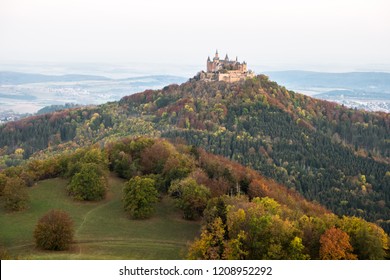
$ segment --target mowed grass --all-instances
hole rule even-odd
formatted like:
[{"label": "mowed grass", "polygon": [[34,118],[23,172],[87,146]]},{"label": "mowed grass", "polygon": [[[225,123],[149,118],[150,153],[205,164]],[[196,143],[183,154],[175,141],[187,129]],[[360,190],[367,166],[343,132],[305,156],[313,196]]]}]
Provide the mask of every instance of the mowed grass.
[{"label": "mowed grass", "polygon": [[[180,213],[175,209],[171,198],[165,197],[157,204],[155,216],[146,220],[131,220],[123,210],[121,199],[122,194],[123,180],[111,175],[110,180],[110,189],[105,200],[98,202],[78,202],[71,199],[66,193],[67,181],[59,178],[42,181],[28,189],[31,201],[30,208],[22,212],[10,213],[0,209],[0,244],[4,246],[8,252],[13,258],[24,259],[180,259],[184,257],[188,242],[193,240],[199,233],[200,223],[183,220]],[[69,251],[55,252],[39,250],[35,248],[33,234],[34,228],[39,218],[52,209],[60,209],[68,212],[74,221],[75,231],[75,241]]]}]

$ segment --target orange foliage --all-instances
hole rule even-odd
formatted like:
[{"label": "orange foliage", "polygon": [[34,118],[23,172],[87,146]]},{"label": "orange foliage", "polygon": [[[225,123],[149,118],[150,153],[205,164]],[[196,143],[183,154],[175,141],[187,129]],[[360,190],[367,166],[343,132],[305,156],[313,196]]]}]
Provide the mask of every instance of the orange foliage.
[{"label": "orange foliage", "polygon": [[320,241],[321,246],[320,249],[320,259],[329,260],[353,260],[358,258],[355,254],[352,254],[353,248],[349,241],[350,238],[348,234],[340,229],[333,227],[329,229],[321,236]]}]

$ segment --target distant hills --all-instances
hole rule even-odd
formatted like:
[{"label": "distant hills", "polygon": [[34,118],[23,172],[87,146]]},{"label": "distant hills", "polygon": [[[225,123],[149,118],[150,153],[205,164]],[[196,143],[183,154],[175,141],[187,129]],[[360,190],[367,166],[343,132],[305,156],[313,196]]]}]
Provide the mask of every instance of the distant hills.
[{"label": "distant hills", "polygon": [[89,75],[77,75],[73,74],[69,75],[52,75],[32,74],[28,73],[10,72],[0,72],[0,84],[5,85],[17,85],[31,83],[57,82],[65,82],[88,81],[95,80],[100,81],[109,80],[109,78],[101,76]]},{"label": "distant hills", "polygon": [[158,82],[166,82],[171,83],[179,80],[181,81],[186,78],[176,76],[168,75],[155,75],[134,77],[119,79],[112,79],[107,77],[95,75],[82,75],[78,74],[58,75],[49,75],[26,73],[14,72],[10,72],[0,71],[0,85],[16,85],[32,83],[60,82],[70,82],[93,81],[127,81],[132,82],[136,81],[145,83]]},{"label": "distant hills", "polygon": [[274,72],[265,72],[272,80],[274,80],[290,89],[319,98],[339,103],[349,107],[374,111],[379,111],[390,112],[390,73],[378,72],[361,72],[339,73],[327,73],[303,71],[276,71]]},{"label": "distant hills", "polygon": [[45,107],[50,106],[59,106],[72,103],[86,105],[94,105],[117,100],[127,95],[149,89],[157,89],[173,83],[180,83],[185,82],[186,78],[176,76],[164,75],[155,75],[125,78],[126,79],[113,79],[102,76],[88,75],[46,75],[11,72],[0,72],[0,119],[9,117],[7,112],[23,114],[27,113],[32,114]]},{"label": "distant hills", "polygon": [[322,72],[300,71],[291,71],[275,71],[265,72],[270,78],[286,86],[286,87],[291,86],[319,87],[328,88],[334,87],[349,88],[374,89],[374,88],[386,90],[390,90],[390,73],[380,72],[364,72],[330,73]]}]

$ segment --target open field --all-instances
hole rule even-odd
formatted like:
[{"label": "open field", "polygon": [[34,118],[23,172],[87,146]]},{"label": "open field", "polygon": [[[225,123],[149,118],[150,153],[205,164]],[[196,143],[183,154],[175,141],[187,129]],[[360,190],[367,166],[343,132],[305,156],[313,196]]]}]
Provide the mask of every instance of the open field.
[{"label": "open field", "polygon": [[[31,199],[30,208],[24,211],[15,213],[8,213],[0,209],[0,244],[4,246],[13,258],[26,259],[178,259],[183,258],[186,248],[187,242],[193,240],[198,233],[201,225],[197,222],[186,221],[182,219],[180,213],[174,209],[173,202],[169,197],[165,197],[158,203],[155,216],[150,219],[137,221],[128,219],[122,208],[121,195],[123,181],[115,177],[110,177],[110,189],[105,200],[98,202],[77,202],[68,197],[65,190],[67,181],[62,179],[53,179],[42,181],[28,190]],[[51,209],[61,209],[67,211],[71,216],[75,224],[75,242],[69,251],[59,252],[43,251],[35,248],[33,237],[34,228],[40,217]]]}]

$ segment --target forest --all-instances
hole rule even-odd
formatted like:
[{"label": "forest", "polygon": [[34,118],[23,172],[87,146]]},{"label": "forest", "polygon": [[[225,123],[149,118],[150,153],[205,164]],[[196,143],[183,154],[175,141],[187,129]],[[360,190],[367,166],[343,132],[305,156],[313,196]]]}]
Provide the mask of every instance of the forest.
[{"label": "forest", "polygon": [[[35,202],[29,199],[26,189],[43,180],[60,177],[68,182],[66,189],[67,195],[76,203],[88,203],[104,200],[110,190],[108,179],[110,173],[124,179],[122,191],[122,210],[129,220],[151,220],[155,214],[157,204],[166,197],[172,198],[182,220],[200,220],[202,225],[200,235],[189,243],[184,257],[189,259],[388,259],[389,249],[389,237],[382,228],[361,218],[346,216],[337,216],[319,204],[308,201],[297,192],[261,175],[257,172],[221,156],[210,154],[203,149],[178,143],[173,144],[167,140],[145,137],[127,137],[116,140],[109,141],[102,147],[95,145],[56,155],[46,159],[39,159],[30,160],[21,165],[4,169],[0,174],[0,185],[1,205],[10,212],[29,212],[29,206]],[[74,236],[73,221],[65,211],[52,210],[39,220],[33,232],[35,242],[38,249],[61,251],[69,250],[80,242]],[[0,251],[2,259],[12,257],[4,247]],[[110,213],[110,219],[115,220],[116,211]]]},{"label": "forest", "polygon": [[264,74],[251,79],[236,83],[189,81],[180,85],[171,85],[159,90],[149,90],[125,97],[118,102],[112,102],[100,106],[71,109],[8,123],[0,127],[0,167],[5,168],[22,164],[28,159],[41,159],[94,144],[104,145],[110,141],[129,135],[140,136],[162,137],[202,148],[211,153],[219,155],[256,170],[262,175],[284,185],[290,190],[300,193],[308,200],[320,203],[339,216],[347,215],[363,218],[382,227],[386,232],[390,232],[390,160],[390,115],[382,112],[368,112],[349,108],[333,103],[312,98],[290,91],[270,80]]}]

